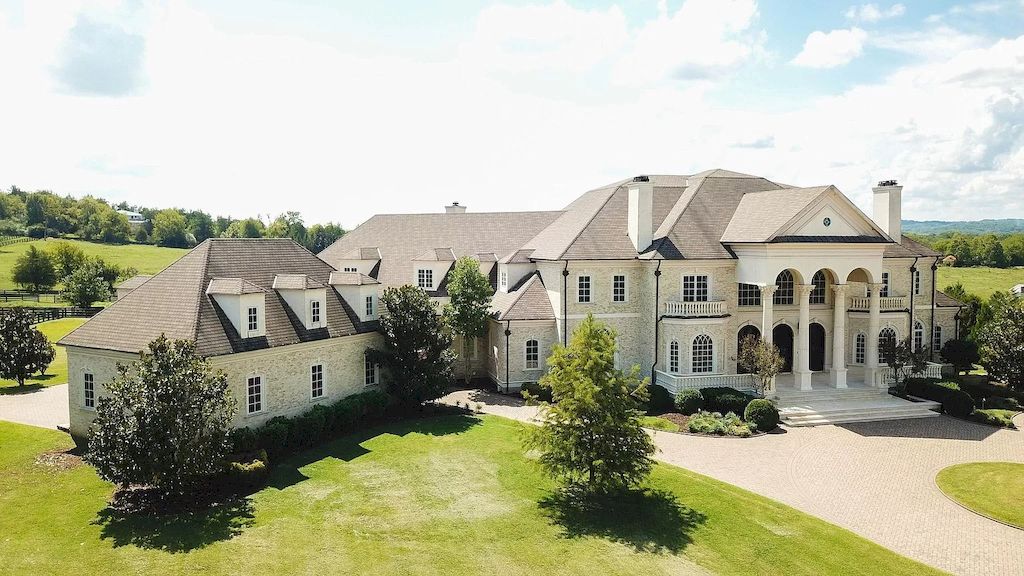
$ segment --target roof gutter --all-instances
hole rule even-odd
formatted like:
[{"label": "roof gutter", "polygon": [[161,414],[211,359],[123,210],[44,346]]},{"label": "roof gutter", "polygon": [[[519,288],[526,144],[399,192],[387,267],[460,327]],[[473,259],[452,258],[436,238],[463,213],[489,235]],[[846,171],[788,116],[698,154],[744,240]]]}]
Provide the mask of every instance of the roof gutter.
[{"label": "roof gutter", "polygon": [[[936,329],[935,328],[935,312],[936,308],[935,299],[937,289],[936,285],[937,277],[938,257],[935,257],[931,266],[932,286],[933,290],[932,290],[930,311],[931,317],[930,321],[931,333],[930,335],[933,346],[934,345]],[[931,356],[932,361],[936,360],[936,351],[932,345]]]},{"label": "roof gutter", "polygon": [[[919,257],[915,257],[914,262],[910,267],[911,277],[911,289],[910,294],[908,315],[909,317],[909,327],[911,336],[913,336],[915,328],[914,324],[915,300],[915,286],[919,286],[919,282],[916,281],[917,275],[917,264]],[[925,344],[922,341],[922,346]]]},{"label": "roof gutter", "polygon": [[658,362],[660,346],[659,339],[659,330],[661,318],[659,313],[660,309],[659,305],[660,297],[660,278],[661,274],[660,267],[663,260],[659,259],[657,267],[654,273],[655,279],[654,309],[655,329],[654,352],[654,359],[651,368],[651,385],[656,384],[656,367]]}]

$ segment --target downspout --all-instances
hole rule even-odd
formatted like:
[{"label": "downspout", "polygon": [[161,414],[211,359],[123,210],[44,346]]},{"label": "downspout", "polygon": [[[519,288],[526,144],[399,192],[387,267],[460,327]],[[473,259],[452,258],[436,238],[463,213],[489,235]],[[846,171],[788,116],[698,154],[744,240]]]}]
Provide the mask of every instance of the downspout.
[{"label": "downspout", "polygon": [[569,275],[568,268],[568,262],[566,259],[564,268],[562,272],[563,280],[563,290],[562,294],[563,306],[563,347],[567,346],[567,304],[568,300],[567,287],[567,279]]},{"label": "downspout", "polygon": [[510,326],[510,320],[506,320],[506,328],[504,332],[506,338],[505,353],[506,391],[506,395],[509,393],[510,383],[510,367],[509,369],[510,359],[509,355],[510,347],[510,337],[511,333]]},{"label": "downspout", "polygon": [[[917,263],[919,258],[915,257],[914,263],[910,266],[911,276],[911,287],[908,313],[909,317],[909,327],[912,341],[915,327],[914,325],[915,284],[920,284],[915,282],[915,278],[917,274]],[[922,346],[925,344],[922,341]]]},{"label": "downspout", "polygon": [[651,385],[656,384],[656,367],[658,362],[660,346],[659,341],[659,326],[661,319],[659,313],[660,309],[659,304],[660,280],[661,273],[660,268],[662,262],[659,258],[657,267],[654,273],[655,279],[655,305],[654,309],[655,325],[654,356],[654,361],[651,368]]},{"label": "downspout", "polygon": [[[932,279],[932,285],[933,289],[932,293],[930,310],[931,318],[930,322],[931,330],[930,338],[931,337],[932,344],[934,344],[935,326],[935,297],[937,289],[936,284],[938,262],[938,258],[936,257],[931,267]],[[931,351],[931,357],[933,362],[936,360],[934,347]],[[956,335],[958,338],[958,329]]]}]

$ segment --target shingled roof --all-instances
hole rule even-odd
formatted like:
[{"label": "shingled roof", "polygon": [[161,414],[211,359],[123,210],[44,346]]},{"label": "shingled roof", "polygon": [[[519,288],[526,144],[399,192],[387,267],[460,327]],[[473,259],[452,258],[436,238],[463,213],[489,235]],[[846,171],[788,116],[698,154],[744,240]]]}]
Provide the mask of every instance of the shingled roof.
[{"label": "shingled roof", "polygon": [[521,281],[515,288],[507,293],[498,292],[493,297],[491,310],[492,316],[501,321],[510,320],[550,320],[555,318],[551,303],[538,272],[534,272]]},{"label": "shingled roof", "polygon": [[[218,239],[206,240],[167,268],[63,338],[59,344],[134,353],[144,349],[149,342],[164,333],[169,338],[194,340],[201,356],[214,356],[374,331],[377,322],[362,323],[337,292],[329,288],[326,306],[327,328],[307,330],[273,287],[275,277],[281,275],[307,275],[310,280],[322,286],[328,282],[334,269],[290,239]],[[226,290],[265,290],[266,337],[242,339],[212,296],[206,293],[211,284]]]}]

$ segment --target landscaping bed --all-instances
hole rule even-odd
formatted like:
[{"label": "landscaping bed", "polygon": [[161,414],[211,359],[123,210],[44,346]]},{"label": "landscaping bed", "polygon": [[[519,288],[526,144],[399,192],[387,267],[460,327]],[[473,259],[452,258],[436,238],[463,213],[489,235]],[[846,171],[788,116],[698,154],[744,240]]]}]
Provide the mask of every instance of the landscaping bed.
[{"label": "landscaping bed", "polygon": [[646,427],[660,430],[707,436],[749,437],[765,433],[776,428],[779,421],[778,409],[770,401],[726,387],[682,390],[674,399],[662,386],[650,386],[648,413],[648,418],[656,418],[662,422],[651,421]]},{"label": "landscaping bed", "polygon": [[[907,380],[905,397],[909,399],[920,398],[941,403],[943,413],[954,417],[992,426],[1015,429],[1012,419],[1020,410],[1020,404],[1013,396],[995,396],[979,399],[967,391],[979,389],[977,384],[963,385],[968,390],[962,389],[960,383],[953,381],[944,381],[936,379],[912,378]],[[980,408],[975,406],[987,404],[992,407]]]}]

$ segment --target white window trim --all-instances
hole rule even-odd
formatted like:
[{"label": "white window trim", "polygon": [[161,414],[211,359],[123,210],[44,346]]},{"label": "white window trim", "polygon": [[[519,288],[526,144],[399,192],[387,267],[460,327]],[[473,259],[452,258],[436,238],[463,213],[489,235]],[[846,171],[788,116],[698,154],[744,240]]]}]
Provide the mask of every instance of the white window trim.
[{"label": "white window trim", "polygon": [[941,325],[936,324],[932,328],[932,340],[933,352],[941,351],[942,343],[943,330]]},{"label": "white window trim", "polygon": [[[670,339],[666,349],[666,365],[667,371],[671,374],[681,374],[680,368],[682,367],[681,348],[677,339]],[[675,370],[672,369],[672,346],[674,343],[676,347],[676,357],[675,361],[676,363]]]},{"label": "white window trim", "polygon": [[[259,320],[259,306],[246,306],[246,324],[247,332],[246,330],[247,337],[251,337],[255,333],[259,333],[260,329]],[[250,313],[255,309],[255,328],[251,327],[253,326]]]},{"label": "white window trim", "polygon": [[[82,374],[82,388],[83,392],[82,403],[82,408],[91,411],[96,411],[96,405],[98,402],[98,395],[96,391],[96,382],[95,373],[88,369],[85,369]],[[89,407],[86,403],[86,376],[90,376],[92,379],[92,395],[93,405]]]},{"label": "white window trim", "polygon": [[[866,333],[862,331],[855,334],[853,340],[853,353],[852,364],[857,365],[865,365],[867,354],[867,348]],[[858,360],[857,341],[858,337],[863,337],[864,341],[863,352],[861,360]]]},{"label": "white window trim", "polygon": [[[310,323],[312,327],[317,328],[321,326],[323,322],[323,317],[324,307],[322,302],[318,299],[310,300]],[[314,316],[314,306],[316,309],[316,316]]]},{"label": "white window trim", "polygon": [[[523,361],[524,371],[536,371],[541,370],[541,364],[540,343],[538,339],[534,338],[529,338],[524,342],[523,349]],[[528,354],[528,346],[529,342],[537,342],[537,353],[536,366],[530,368]]]},{"label": "white window trim", "polygon": [[[262,373],[255,372],[245,375],[245,417],[250,417],[260,415],[267,411],[267,379]],[[260,378],[260,410],[249,413],[249,380],[253,378]]]},{"label": "white window trim", "polygon": [[[696,335],[690,340],[688,356],[689,356],[689,374],[701,375],[717,374],[717,361],[716,346],[714,338],[709,333],[701,333]],[[710,340],[711,354],[711,367],[710,371],[704,372],[697,372],[694,370],[695,364],[695,359],[693,354],[694,344],[700,336],[705,336]]]},{"label": "white window trim", "polygon": [[882,287],[880,290],[880,297],[889,297],[891,291],[890,287],[891,277],[890,272],[884,271],[881,275],[881,280]]},{"label": "white window trim", "polygon": [[[594,303],[594,284],[592,275],[588,274],[581,274],[576,276],[576,283],[577,303],[582,304],[590,304]],[[582,300],[582,295],[580,289],[580,282],[582,278],[587,278],[588,292],[586,301]]]},{"label": "white window trim", "polygon": [[[682,274],[680,281],[680,300],[685,301],[685,291],[686,279],[687,277],[696,278],[705,277],[706,289],[706,301],[712,301],[713,288],[712,281],[712,275],[708,273],[696,272]],[[700,300],[694,300],[698,302]]]},{"label": "white window trim", "polygon": [[915,270],[912,275],[912,286],[914,295],[920,295],[921,283],[921,270]]},{"label": "white window trim", "polygon": [[[416,275],[416,286],[425,290],[434,290],[434,272],[432,268],[417,268]],[[420,279],[420,273],[423,272],[424,280],[427,282],[421,286]]]},{"label": "white window trim", "polygon": [[[364,375],[363,383],[364,387],[376,386],[380,384],[380,371],[379,364],[373,363],[370,362],[368,355],[364,354],[364,367],[363,377]],[[373,370],[374,381],[371,383],[367,382],[367,376],[368,372],[367,368],[368,364],[372,366]]]},{"label": "white window trim", "polygon": [[365,296],[364,301],[364,312],[366,317],[369,318],[376,316],[376,304],[374,296],[371,294]]},{"label": "white window trim", "polygon": [[358,270],[356,267],[346,266],[347,267],[343,267],[343,272],[358,272]]},{"label": "white window trim", "polygon": [[[310,364],[309,371],[306,373],[310,375],[309,386],[309,396],[310,402],[318,402],[324,400],[327,396],[326,373],[323,361],[317,361]],[[312,371],[315,366],[320,366],[321,370],[321,396],[313,396],[312,377]]]},{"label": "white window trim", "polygon": [[[611,289],[610,293],[611,297],[611,302],[614,304],[625,304],[629,302],[629,292],[630,294],[629,285],[629,274],[613,274],[611,280]],[[615,280],[617,276],[623,277],[623,300],[619,301],[615,301]]]},{"label": "white window trim", "polygon": [[500,279],[499,282],[499,288],[507,292],[508,286],[508,270],[502,270],[499,274]]}]

